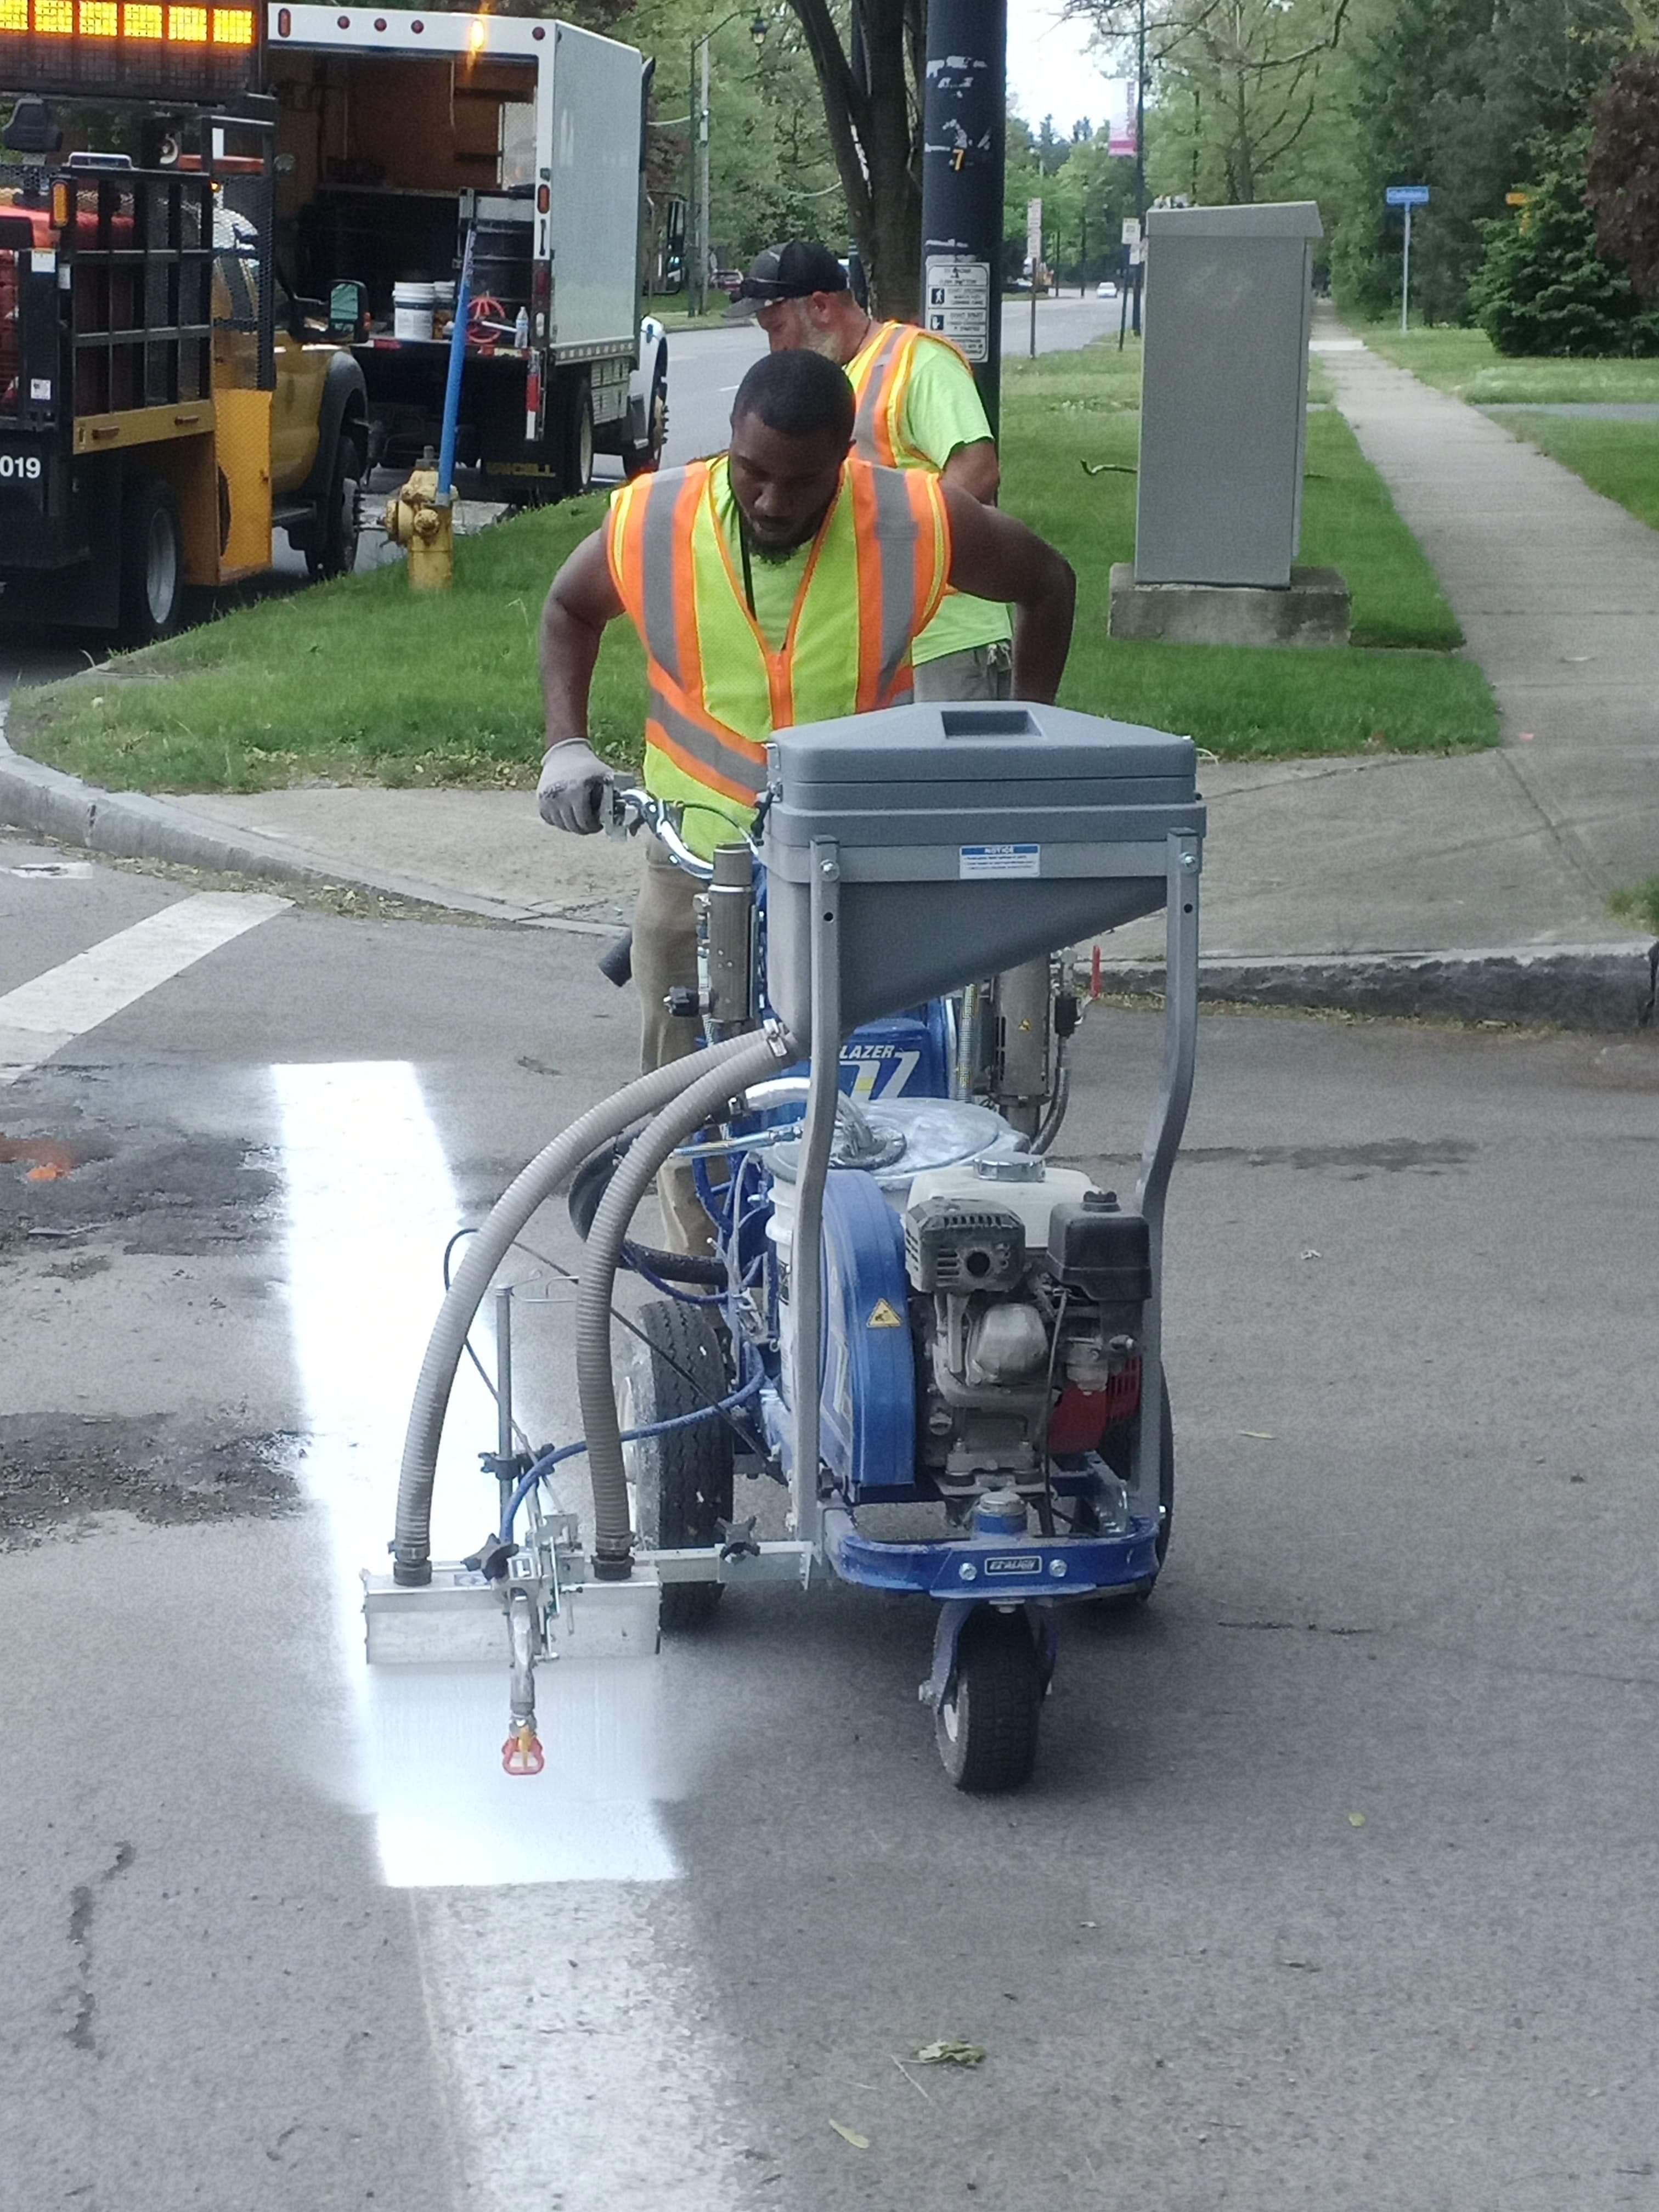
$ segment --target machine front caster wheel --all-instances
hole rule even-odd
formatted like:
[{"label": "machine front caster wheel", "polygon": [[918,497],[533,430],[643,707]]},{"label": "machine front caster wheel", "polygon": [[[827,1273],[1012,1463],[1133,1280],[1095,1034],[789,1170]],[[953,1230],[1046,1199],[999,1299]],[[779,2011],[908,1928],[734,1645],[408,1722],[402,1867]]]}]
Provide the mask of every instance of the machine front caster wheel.
[{"label": "machine front caster wheel", "polygon": [[[712,1547],[720,1541],[720,1523],[732,1516],[733,1434],[725,1420],[713,1417],[669,1434],[623,1446],[624,1462],[635,1498],[635,1518],[641,1540],[652,1550]],[[672,1299],[641,1305],[636,1321],[647,1342],[635,1340],[618,1382],[618,1410],[623,1431],[691,1413],[724,1398],[729,1393],[724,1334],[706,1312]],[[667,1634],[702,1626],[711,1620],[722,1596],[722,1585],[714,1581],[665,1583],[659,1597],[659,1626]]]},{"label": "machine front caster wheel", "polygon": [[1034,1766],[1044,1686],[1041,1663],[1030,1628],[1021,1613],[1004,1614],[987,1607],[976,1611],[962,1629],[952,1687],[934,1710],[936,1742],[945,1770],[956,1788],[975,1794],[994,1794],[1018,1789],[1028,1780]]}]

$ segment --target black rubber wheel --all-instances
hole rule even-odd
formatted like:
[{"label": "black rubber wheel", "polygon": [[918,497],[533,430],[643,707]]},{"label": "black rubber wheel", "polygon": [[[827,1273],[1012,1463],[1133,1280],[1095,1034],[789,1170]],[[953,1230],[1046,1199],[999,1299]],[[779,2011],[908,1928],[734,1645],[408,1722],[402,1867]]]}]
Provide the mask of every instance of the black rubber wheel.
[{"label": "black rubber wheel", "polygon": [[176,500],[170,485],[162,478],[129,479],[123,499],[121,535],[120,622],[122,641],[140,647],[170,635],[179,624],[184,590],[182,536]]},{"label": "black rubber wheel", "polygon": [[659,371],[653,379],[646,413],[646,439],[641,444],[624,443],[622,455],[625,475],[629,478],[658,470],[661,465],[667,432],[667,397],[665,376]]},{"label": "black rubber wheel", "polygon": [[958,1646],[955,1680],[949,1697],[935,1709],[935,1740],[946,1771],[956,1788],[974,1794],[994,1794],[1018,1789],[1030,1778],[1035,1761],[1043,1688],[1041,1667],[1030,1629],[1022,1613],[1004,1614],[987,1607],[977,1609],[964,1625]]},{"label": "black rubber wheel", "polygon": [[563,402],[560,433],[559,479],[561,497],[577,497],[586,491],[592,483],[595,445],[592,391],[586,370],[574,373],[561,394]]},{"label": "black rubber wheel", "polygon": [[[670,1434],[624,1446],[625,1462],[635,1492],[636,1524],[641,1541],[648,1548],[710,1547],[720,1541],[719,1522],[731,1520],[733,1495],[733,1438],[726,1421],[713,1417]],[[623,1431],[694,1412],[726,1396],[730,1391],[724,1334],[706,1311],[671,1299],[643,1304],[635,1318],[649,1343],[634,1338],[619,1380],[618,1405]],[[720,1583],[666,1583],[659,1598],[659,1625],[665,1633],[693,1629],[710,1622],[723,1595]]]},{"label": "black rubber wheel", "polygon": [[[1158,1476],[1159,1526],[1156,1541],[1156,1558],[1160,1572],[1166,1559],[1173,1528],[1176,1472],[1172,1413],[1166,1376],[1161,1370],[1162,1389],[1160,1460]],[[1100,1455],[1121,1478],[1128,1480],[1138,1443],[1139,1416],[1110,1425],[1101,1440]],[[1157,1575],[1133,1587],[1132,1594],[1144,1602],[1150,1599],[1157,1582]]]},{"label": "black rubber wheel", "polygon": [[358,494],[362,465],[356,440],[343,428],[337,439],[328,493],[316,522],[313,544],[307,546],[305,556],[308,574],[313,580],[328,580],[351,573],[356,565],[359,539]]}]

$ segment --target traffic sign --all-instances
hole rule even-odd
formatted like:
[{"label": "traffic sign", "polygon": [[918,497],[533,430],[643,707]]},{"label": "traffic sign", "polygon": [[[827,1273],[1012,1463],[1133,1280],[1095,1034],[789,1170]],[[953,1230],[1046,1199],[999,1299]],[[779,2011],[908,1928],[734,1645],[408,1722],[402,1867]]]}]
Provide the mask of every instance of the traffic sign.
[{"label": "traffic sign", "polygon": [[1430,199],[1430,188],[1425,185],[1396,185],[1385,187],[1385,202],[1389,206],[1407,208],[1427,204]]}]

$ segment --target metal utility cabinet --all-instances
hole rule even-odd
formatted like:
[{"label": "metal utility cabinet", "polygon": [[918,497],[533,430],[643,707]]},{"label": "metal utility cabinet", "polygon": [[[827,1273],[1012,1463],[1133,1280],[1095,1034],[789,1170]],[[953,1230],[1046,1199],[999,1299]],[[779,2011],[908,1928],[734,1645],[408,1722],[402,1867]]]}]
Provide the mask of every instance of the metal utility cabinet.
[{"label": "metal utility cabinet", "polygon": [[1312,202],[1153,210],[1148,214],[1147,285],[1134,581],[1283,588],[1290,584],[1299,537],[1314,242],[1324,234]]}]

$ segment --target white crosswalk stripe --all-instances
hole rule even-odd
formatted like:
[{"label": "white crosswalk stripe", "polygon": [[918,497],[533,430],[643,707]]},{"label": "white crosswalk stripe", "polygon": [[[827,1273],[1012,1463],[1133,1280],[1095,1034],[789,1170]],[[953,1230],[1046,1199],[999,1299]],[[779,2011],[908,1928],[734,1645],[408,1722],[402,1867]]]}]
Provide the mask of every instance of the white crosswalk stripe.
[{"label": "white crosswalk stripe", "polygon": [[225,945],[288,908],[291,902],[272,895],[209,892],[179,900],[0,996],[0,1088],[14,1083],[71,1043]]}]

